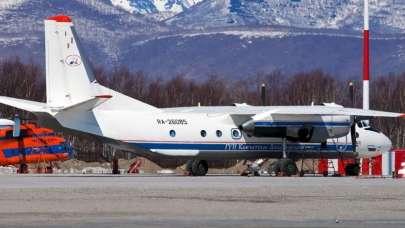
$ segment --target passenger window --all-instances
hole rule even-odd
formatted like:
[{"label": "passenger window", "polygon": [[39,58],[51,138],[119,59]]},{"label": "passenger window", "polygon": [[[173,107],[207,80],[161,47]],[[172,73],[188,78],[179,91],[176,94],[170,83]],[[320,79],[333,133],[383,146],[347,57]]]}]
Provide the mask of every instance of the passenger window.
[{"label": "passenger window", "polygon": [[202,137],[206,137],[207,133],[205,130],[201,130],[200,134],[201,134]]},{"label": "passenger window", "polygon": [[242,135],[239,129],[235,128],[231,130],[231,134],[233,139],[239,139],[243,136]]},{"label": "passenger window", "polygon": [[216,134],[218,138],[222,137],[222,131],[218,130],[217,129]]},{"label": "passenger window", "polygon": [[174,130],[170,130],[170,132],[169,133],[171,137],[175,137],[176,136],[176,132]]}]

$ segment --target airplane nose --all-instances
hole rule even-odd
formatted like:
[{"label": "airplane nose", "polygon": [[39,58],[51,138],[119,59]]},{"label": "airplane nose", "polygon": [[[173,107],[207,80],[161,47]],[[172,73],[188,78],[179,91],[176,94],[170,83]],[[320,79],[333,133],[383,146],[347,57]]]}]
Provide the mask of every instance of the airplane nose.
[{"label": "airplane nose", "polygon": [[387,152],[392,150],[392,143],[390,139],[384,134],[378,131],[370,129],[359,129],[358,131],[359,135],[359,139],[360,143],[358,148],[359,156],[362,157],[372,157],[377,156],[384,152]]},{"label": "airplane nose", "polygon": [[381,152],[387,152],[392,150],[393,149],[392,145],[392,141],[385,135],[381,133],[382,135],[380,144],[381,148]]}]

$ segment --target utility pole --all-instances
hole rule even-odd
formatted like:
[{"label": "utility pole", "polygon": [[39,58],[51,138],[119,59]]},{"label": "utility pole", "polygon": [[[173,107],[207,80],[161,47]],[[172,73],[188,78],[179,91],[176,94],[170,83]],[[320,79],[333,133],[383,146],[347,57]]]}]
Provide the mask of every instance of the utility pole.
[{"label": "utility pole", "polygon": [[350,81],[349,84],[349,95],[350,101],[351,103],[350,102],[351,107],[355,107],[355,89],[353,81]]},{"label": "utility pole", "polygon": [[369,108],[369,87],[370,71],[369,40],[369,35],[370,37],[369,30],[369,0],[364,0],[364,21],[363,42],[363,109],[368,110]]},{"label": "utility pole", "polygon": [[265,106],[266,104],[266,87],[265,83],[262,83],[260,88],[261,100],[262,106]]}]

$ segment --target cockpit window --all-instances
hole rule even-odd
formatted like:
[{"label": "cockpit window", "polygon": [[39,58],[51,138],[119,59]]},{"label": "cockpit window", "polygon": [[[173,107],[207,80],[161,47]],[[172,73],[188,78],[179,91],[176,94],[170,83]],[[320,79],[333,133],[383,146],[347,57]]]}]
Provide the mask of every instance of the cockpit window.
[{"label": "cockpit window", "polygon": [[371,131],[379,133],[382,133],[380,131],[376,129],[371,127],[367,127],[366,129],[365,127],[365,130]]},{"label": "cockpit window", "polygon": [[360,128],[365,128],[370,127],[369,123],[365,121],[359,121],[358,123],[357,121],[357,126]]}]

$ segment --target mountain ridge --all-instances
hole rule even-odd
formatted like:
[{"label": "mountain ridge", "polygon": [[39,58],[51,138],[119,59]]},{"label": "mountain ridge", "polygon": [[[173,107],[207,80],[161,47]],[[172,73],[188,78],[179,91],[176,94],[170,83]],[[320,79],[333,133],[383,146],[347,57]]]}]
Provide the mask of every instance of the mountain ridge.
[{"label": "mountain ridge", "polygon": [[[362,33],[360,29],[361,15],[341,26],[319,26],[309,24],[316,13],[304,20],[300,26],[290,26],[291,20],[279,23],[280,18],[287,18],[294,12],[278,12],[277,20],[273,18],[257,21],[268,15],[267,11],[254,17],[249,16],[261,6],[266,5],[270,1],[233,1],[229,0],[201,1],[167,19],[158,18],[154,13],[132,13],[113,5],[111,0],[72,0],[68,1],[50,0],[8,0],[0,5],[0,58],[18,55],[27,60],[33,59],[40,64],[44,63],[43,19],[56,14],[67,14],[73,18],[86,53],[93,65],[109,69],[124,65],[131,70],[142,71],[154,77],[169,78],[181,73],[193,78],[203,78],[212,74],[223,75],[228,78],[243,78],[259,73],[264,73],[278,70],[289,74],[306,70],[322,69],[329,73],[344,77],[361,74]],[[401,24],[405,17],[399,22],[393,24],[387,23],[387,16],[379,19],[371,26],[372,41],[372,75],[378,75],[405,71],[405,45]],[[303,4],[297,9],[303,16],[307,11],[307,3],[313,0],[302,0]],[[343,8],[354,0],[338,0]],[[240,2],[240,7],[229,8],[231,3]],[[284,3],[288,0],[273,0],[271,4]],[[322,9],[324,0],[319,0],[318,9]],[[398,4],[395,9],[401,9],[405,4]],[[324,25],[322,21],[330,20],[320,18],[319,24]],[[283,5],[288,8],[297,3]],[[330,11],[323,16],[329,18]]]}]

